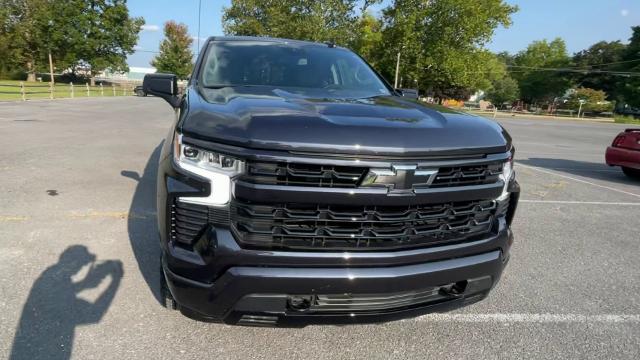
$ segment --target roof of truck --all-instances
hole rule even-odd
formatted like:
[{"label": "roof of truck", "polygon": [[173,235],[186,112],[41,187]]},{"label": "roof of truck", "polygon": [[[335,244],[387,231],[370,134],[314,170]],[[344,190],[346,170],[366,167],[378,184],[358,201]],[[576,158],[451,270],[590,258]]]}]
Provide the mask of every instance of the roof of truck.
[{"label": "roof of truck", "polygon": [[334,44],[330,42],[317,42],[301,40],[290,39],[278,38],[263,36],[212,36],[207,39],[207,41],[258,41],[280,43],[284,44],[301,45],[311,45],[327,47],[339,47]]}]

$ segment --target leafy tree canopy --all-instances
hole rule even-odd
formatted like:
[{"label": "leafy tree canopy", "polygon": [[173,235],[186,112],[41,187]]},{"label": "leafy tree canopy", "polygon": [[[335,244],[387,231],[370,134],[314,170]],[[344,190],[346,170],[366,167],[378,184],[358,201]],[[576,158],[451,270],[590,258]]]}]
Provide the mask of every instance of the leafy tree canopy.
[{"label": "leafy tree canopy", "polygon": [[31,80],[35,80],[35,71],[48,71],[48,53],[52,55],[57,71],[73,68],[78,65],[82,65],[93,75],[107,68],[124,71],[128,69],[126,62],[127,55],[133,53],[133,48],[137,42],[138,34],[145,21],[141,18],[130,18],[125,0],[0,0],[0,19],[2,23],[0,31],[0,47],[4,46],[12,61],[9,66],[18,67],[27,72]]},{"label": "leafy tree canopy", "polygon": [[84,15],[82,19],[82,28],[86,30],[85,37],[81,43],[76,43],[79,48],[78,54],[80,59],[88,65],[92,76],[108,68],[114,71],[128,71],[128,66],[126,62],[127,55],[132,54],[138,39],[138,35],[144,22],[142,18],[130,18],[126,4],[126,0],[78,0],[84,4]]},{"label": "leafy tree canopy", "polygon": [[22,65],[28,73],[30,78],[34,81],[36,69],[42,68],[48,53],[48,29],[53,19],[53,15],[46,0],[0,0],[0,18],[3,22],[0,36],[6,52],[6,66]]},{"label": "leafy tree canopy", "polygon": [[168,73],[172,73],[183,79],[187,78],[191,72],[193,65],[193,55],[190,48],[194,40],[189,35],[187,26],[181,23],[179,24],[172,21],[165,23],[164,30],[165,38],[160,45],[160,53],[151,61],[151,65],[155,67],[158,72]]},{"label": "leafy tree canopy", "polygon": [[539,41],[535,41],[528,46],[527,49],[520,52],[513,58],[512,76],[518,81],[522,97],[529,102],[551,101],[556,97],[562,96],[571,86],[570,77],[565,74],[560,74],[555,71],[546,71],[541,69],[546,68],[565,68],[571,65],[571,59],[567,53],[565,42],[561,38],[557,38],[550,42],[545,40]]},{"label": "leafy tree canopy", "polygon": [[[628,45],[622,57],[623,64],[620,64],[620,69],[624,71],[640,73],[640,26],[631,27],[633,32]],[[640,77],[634,76],[636,77],[622,78],[618,87],[619,93],[626,103],[633,107],[640,108]]]},{"label": "leafy tree canopy", "polygon": [[618,90],[619,83],[622,78],[609,74],[599,74],[590,71],[595,70],[614,70],[616,66],[622,59],[625,52],[626,46],[619,41],[609,42],[601,41],[584,50],[577,53],[573,56],[573,64],[579,69],[584,69],[591,72],[578,73],[574,78],[575,83],[583,87],[601,90],[608,94],[608,99],[613,100],[618,99],[621,95]]},{"label": "leafy tree canopy", "polygon": [[373,66],[376,67],[379,58],[378,54],[382,43],[382,22],[369,12],[364,12],[358,21],[355,31],[354,37],[349,46]]},{"label": "leafy tree canopy", "polygon": [[379,1],[337,0],[326,0],[322,1],[310,0],[231,0],[231,6],[223,10],[223,21],[225,33],[234,35],[279,37],[322,42],[329,41],[346,46],[352,42],[358,25],[359,11],[365,11],[366,7]]},{"label": "leafy tree canopy", "polygon": [[393,79],[397,54],[401,51],[401,75],[404,87],[418,87],[424,90],[430,89],[433,94],[459,93],[490,86],[484,74],[493,74],[497,69],[486,70],[485,64],[495,57],[482,47],[489,41],[498,26],[510,26],[510,16],[518,9],[500,0],[469,1],[465,0],[395,0],[384,9],[380,20],[365,11],[368,6],[381,1],[333,0],[324,1],[310,0],[284,0],[278,1],[232,0],[230,7],[224,10],[223,19],[225,32],[229,34],[279,37],[318,41],[332,41],[352,48],[358,52],[388,79]]},{"label": "leafy tree canopy", "polygon": [[515,81],[511,76],[507,75],[492,82],[492,86],[486,93],[486,98],[492,102],[495,106],[499,107],[505,103],[511,103],[518,99],[519,99],[520,93],[517,81]]},{"label": "leafy tree canopy", "polygon": [[482,48],[490,40],[497,26],[511,26],[511,15],[518,9],[500,0],[471,1],[461,0],[396,0],[383,11],[384,35],[382,70],[389,79],[395,70],[396,52],[401,51],[401,63],[403,76],[417,82],[421,88],[431,89],[433,93],[446,93],[455,88],[477,89],[488,86],[484,74],[491,73],[485,66],[487,59],[493,59],[493,55]]},{"label": "leafy tree canopy", "polygon": [[584,111],[604,112],[612,110],[613,104],[605,99],[607,95],[604,91],[581,87],[575,90],[568,98],[565,107],[570,109],[579,110],[580,108],[580,102],[583,102],[582,109]]}]

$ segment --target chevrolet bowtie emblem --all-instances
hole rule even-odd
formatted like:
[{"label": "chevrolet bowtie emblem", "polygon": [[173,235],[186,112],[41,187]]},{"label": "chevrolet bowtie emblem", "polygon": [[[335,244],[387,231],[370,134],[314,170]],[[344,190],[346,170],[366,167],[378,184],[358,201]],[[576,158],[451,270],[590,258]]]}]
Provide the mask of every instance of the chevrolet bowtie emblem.
[{"label": "chevrolet bowtie emblem", "polygon": [[386,187],[390,193],[405,194],[414,194],[416,189],[427,188],[432,184],[436,177],[439,169],[418,169],[416,165],[393,165],[391,169],[371,168],[367,174],[362,184],[365,187]]}]

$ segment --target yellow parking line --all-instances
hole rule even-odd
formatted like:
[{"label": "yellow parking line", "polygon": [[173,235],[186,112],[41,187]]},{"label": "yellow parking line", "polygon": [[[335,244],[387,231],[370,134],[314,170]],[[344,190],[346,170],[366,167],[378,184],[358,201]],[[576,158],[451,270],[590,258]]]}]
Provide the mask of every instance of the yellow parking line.
[{"label": "yellow parking line", "polygon": [[29,218],[25,216],[16,216],[10,215],[6,216],[0,215],[0,222],[20,221],[25,221]]},{"label": "yellow parking line", "polygon": [[146,214],[140,213],[132,213],[125,211],[92,211],[85,213],[73,213],[68,215],[69,218],[79,219],[80,218],[109,218],[124,219],[129,218],[142,219],[146,219],[149,215],[153,215],[153,213]]}]

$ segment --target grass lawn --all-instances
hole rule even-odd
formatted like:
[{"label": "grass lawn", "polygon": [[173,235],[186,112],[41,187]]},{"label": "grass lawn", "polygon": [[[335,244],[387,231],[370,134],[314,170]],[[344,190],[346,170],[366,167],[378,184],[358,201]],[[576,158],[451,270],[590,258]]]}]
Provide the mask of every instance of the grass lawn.
[{"label": "grass lawn", "polygon": [[615,118],[614,117],[616,123],[631,124],[636,125],[640,125],[640,120],[633,118],[635,117],[629,116],[622,116],[616,115]]},{"label": "grass lawn", "polygon": [[[10,80],[0,80],[0,101],[18,101],[22,100],[20,85],[20,81]],[[43,82],[34,82],[36,83],[23,82],[25,87],[25,96],[27,100],[34,99],[46,99],[50,98],[49,83]],[[114,96],[112,86],[104,86],[102,90],[99,86],[89,87],[89,97]],[[55,84],[53,95],[54,98],[71,98],[71,86],[68,84]],[[74,85],[74,97],[87,97],[87,93],[86,84]],[[123,88],[116,86],[116,96],[132,95],[131,89],[127,89],[125,94],[123,94]]]}]

